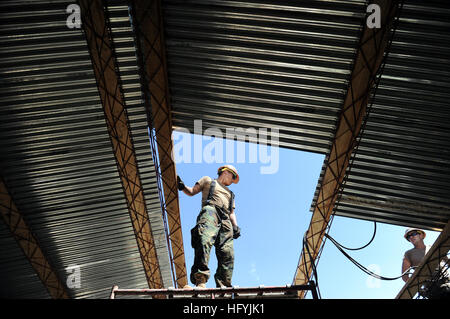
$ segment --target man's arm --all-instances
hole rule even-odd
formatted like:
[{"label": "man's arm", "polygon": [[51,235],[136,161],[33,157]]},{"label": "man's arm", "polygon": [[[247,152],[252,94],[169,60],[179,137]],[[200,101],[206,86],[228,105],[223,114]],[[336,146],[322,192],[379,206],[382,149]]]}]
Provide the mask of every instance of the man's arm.
[{"label": "man's arm", "polygon": [[230,220],[232,224],[233,232],[233,238],[236,239],[240,237],[241,236],[240,232],[241,232],[240,228],[237,223],[236,214],[235,215],[234,210],[233,208],[231,212],[229,215]]},{"label": "man's arm", "polygon": [[198,182],[192,187],[186,186],[179,176],[177,176],[177,186],[179,190],[184,192],[185,194],[189,196],[193,196],[200,192],[201,191],[201,187],[199,183]]},{"label": "man's arm", "polygon": [[192,197],[193,196],[197,194],[201,191],[201,187],[200,184],[196,183],[194,186],[194,187],[185,186],[185,189],[184,187],[183,192],[187,195]]},{"label": "man's arm", "polygon": [[234,211],[234,209],[232,209],[231,213],[229,215],[230,220],[232,224],[234,227],[238,227],[236,215]]},{"label": "man's arm", "polygon": [[[405,257],[404,257],[402,265],[402,274],[409,268],[411,267],[411,264],[409,260]],[[406,282],[408,281],[410,275],[406,274],[402,276],[403,281]]]}]

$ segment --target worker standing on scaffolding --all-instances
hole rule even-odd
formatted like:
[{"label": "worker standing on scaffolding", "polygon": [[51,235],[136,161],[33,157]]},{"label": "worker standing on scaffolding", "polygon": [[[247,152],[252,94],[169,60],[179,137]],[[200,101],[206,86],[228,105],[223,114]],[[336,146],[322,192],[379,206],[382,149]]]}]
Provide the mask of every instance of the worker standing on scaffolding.
[{"label": "worker standing on scaffolding", "polygon": [[228,187],[233,183],[237,184],[239,181],[239,176],[235,167],[231,165],[223,165],[218,170],[218,179],[213,179],[207,175],[203,177],[192,187],[185,186],[182,180],[178,176],[178,189],[182,191],[189,196],[193,196],[202,191],[202,207],[197,219],[196,225],[191,231],[191,244],[194,249],[195,254],[190,276],[191,282],[200,288],[206,288],[206,283],[210,276],[210,271],[208,267],[210,252],[213,244],[215,247],[218,264],[214,278],[216,283],[216,287],[232,287],[231,283],[234,264],[234,256],[233,239],[237,239],[240,235],[240,231],[234,210],[235,209],[234,194]]}]

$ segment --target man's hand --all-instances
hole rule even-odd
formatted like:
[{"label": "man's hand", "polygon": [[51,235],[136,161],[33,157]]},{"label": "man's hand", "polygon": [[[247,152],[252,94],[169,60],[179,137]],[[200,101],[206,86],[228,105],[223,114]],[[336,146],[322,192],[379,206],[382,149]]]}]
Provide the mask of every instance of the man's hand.
[{"label": "man's hand", "polygon": [[[410,261],[406,258],[403,259],[402,268],[402,274],[406,272],[411,266],[411,265]],[[406,282],[409,280],[409,274],[406,274],[402,276],[403,281]]]},{"label": "man's hand", "polygon": [[182,191],[183,190],[186,188],[184,183],[178,175],[177,176],[177,182],[178,190]]},{"label": "man's hand", "polygon": [[233,239],[236,239],[241,236],[240,231],[241,231],[239,226],[233,226]]}]

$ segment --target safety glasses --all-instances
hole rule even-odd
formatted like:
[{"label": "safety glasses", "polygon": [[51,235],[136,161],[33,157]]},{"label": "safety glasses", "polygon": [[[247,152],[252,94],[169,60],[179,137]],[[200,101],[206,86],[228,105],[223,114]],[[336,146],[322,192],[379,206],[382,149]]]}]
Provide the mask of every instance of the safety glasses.
[{"label": "safety glasses", "polygon": [[413,236],[415,236],[421,234],[420,232],[414,231],[415,232],[410,232],[407,236],[408,239]]}]

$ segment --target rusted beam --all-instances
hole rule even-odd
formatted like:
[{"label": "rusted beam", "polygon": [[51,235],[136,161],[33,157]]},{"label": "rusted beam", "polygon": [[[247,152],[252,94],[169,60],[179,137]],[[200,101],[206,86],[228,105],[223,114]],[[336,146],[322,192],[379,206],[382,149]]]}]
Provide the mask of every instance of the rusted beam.
[{"label": "rusted beam", "polygon": [[135,150],[129,125],[125,101],[123,96],[120,77],[118,70],[114,46],[111,36],[105,3],[99,0],[92,1],[80,0],[79,4],[81,9],[83,27],[87,42],[97,83],[99,94],[103,107],[107,126],[122,185],[139,251],[144,268],[149,288],[163,288],[163,283],[150,223],[142,185],[138,170]]},{"label": "rusted beam", "polygon": [[130,1],[133,25],[135,33],[138,56],[141,72],[142,88],[147,108],[149,127],[154,130],[159,158],[155,163],[157,167],[163,190],[163,207],[168,224],[166,231],[168,238],[171,264],[175,277],[175,287],[184,287],[187,283],[187,278],[182,234],[176,176],[176,169],[173,157],[172,122],[165,47],[161,4],[159,0],[145,1],[141,0]]},{"label": "rusted beam", "polygon": [[412,299],[423,285],[425,283],[432,278],[435,272],[440,266],[440,262],[447,257],[450,247],[450,221],[449,221],[426,255],[413,274],[405,284],[396,297],[396,299]]},{"label": "rusted beam", "polygon": [[52,266],[49,260],[41,248],[35,236],[29,227],[22,214],[18,209],[6,186],[2,177],[0,177],[0,213],[6,225],[9,229],[28,260],[42,282],[47,289],[51,297],[57,299],[66,299],[70,298],[65,286]]},{"label": "rusted beam", "polygon": [[[399,5],[398,1],[379,0],[372,3],[380,5],[381,28],[370,29],[364,23],[352,70],[347,92],[345,96],[332,145],[325,163],[325,170],[308,230],[305,235],[303,247],[293,282],[297,285],[306,284],[310,278],[323,243],[323,239],[347,170],[349,166],[351,155],[357,143],[357,138],[360,132],[371,92],[383,61],[384,52],[388,42],[391,29],[399,11]],[[301,292],[299,297],[304,297],[305,292]]]}]

